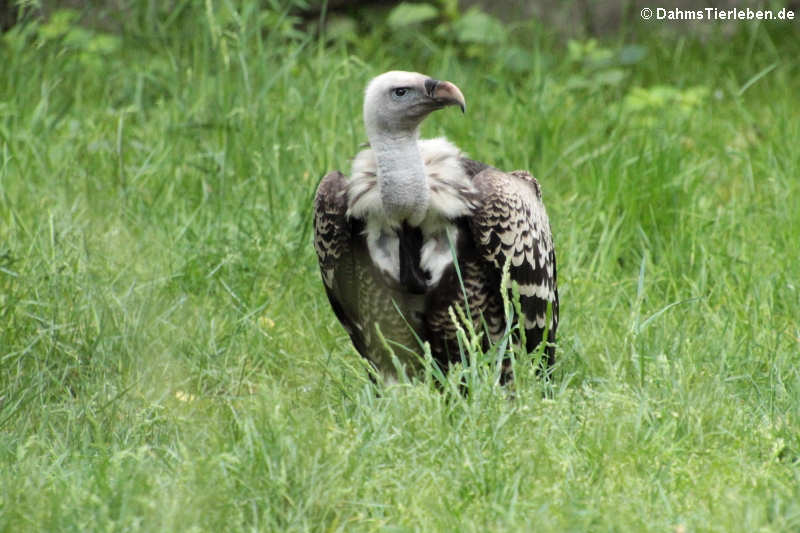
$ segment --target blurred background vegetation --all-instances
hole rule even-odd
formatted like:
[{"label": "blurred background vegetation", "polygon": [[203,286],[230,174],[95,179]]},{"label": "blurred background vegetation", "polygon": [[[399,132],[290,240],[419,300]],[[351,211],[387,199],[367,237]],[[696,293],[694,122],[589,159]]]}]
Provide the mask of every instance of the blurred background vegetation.
[{"label": "blurred background vegetation", "polygon": [[[471,26],[472,31],[497,30],[484,15],[489,15],[505,22],[535,18],[560,33],[573,36],[600,35],[630,27],[644,7],[660,7],[685,9],[720,8],[776,8],[785,7],[797,11],[800,2],[793,0],[765,2],[756,0],[729,0],[697,2],[689,0],[667,0],[663,2],[653,2],[649,0],[383,0],[263,0],[262,4],[265,9],[281,10],[288,8],[292,15],[315,26],[319,24],[335,32],[350,31],[383,21],[391,12],[390,24],[408,25],[436,21],[452,21],[467,13],[468,22],[462,22],[461,26]],[[0,28],[7,29],[27,13],[44,17],[60,9],[74,9],[82,12],[82,20],[91,25],[113,31],[129,24],[132,18],[147,27],[149,18],[149,24],[187,9],[192,2],[184,0],[168,0],[162,2],[127,0],[0,0]],[[697,30],[703,25],[690,25],[690,29]]]}]

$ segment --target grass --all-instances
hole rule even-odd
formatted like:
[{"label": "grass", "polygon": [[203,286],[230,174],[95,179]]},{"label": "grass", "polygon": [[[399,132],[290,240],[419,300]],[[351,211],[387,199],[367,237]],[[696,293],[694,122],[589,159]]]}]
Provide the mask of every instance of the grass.
[{"label": "grass", "polygon": [[[729,36],[709,24],[703,38],[636,25],[631,36],[573,50],[537,26],[521,26],[515,42],[530,55],[518,71],[479,47],[465,55],[455,43],[403,38],[379,26],[352,42],[324,42],[290,31],[280,13],[243,5],[185,4],[168,17],[148,3],[111,36],[57,19],[19,27],[2,37],[0,89],[0,531],[422,530],[427,531],[790,531],[800,529],[800,263],[796,260],[800,235],[800,48],[794,26],[740,23]],[[470,105],[466,116],[441,111],[425,124],[425,136],[445,134],[471,155],[504,169],[529,168],[542,184],[556,239],[562,304],[557,368],[549,386],[520,364],[515,400],[483,378],[466,398],[439,392],[429,380],[376,390],[324,297],[310,238],[310,204],[318,178],[332,168],[344,169],[364,138],[360,115],[362,89],[371,76],[392,67],[422,71],[459,84]]]}]

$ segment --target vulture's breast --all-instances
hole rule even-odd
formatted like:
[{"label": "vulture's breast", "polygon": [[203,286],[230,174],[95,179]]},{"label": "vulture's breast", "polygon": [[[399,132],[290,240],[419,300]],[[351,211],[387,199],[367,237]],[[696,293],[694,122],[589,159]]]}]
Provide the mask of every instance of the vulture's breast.
[{"label": "vulture's breast", "polygon": [[364,236],[372,263],[380,270],[388,284],[400,286],[404,291],[419,294],[428,292],[438,284],[447,268],[452,265],[454,252],[458,252],[458,243],[465,237],[463,228],[456,221],[470,215],[475,207],[477,192],[469,175],[463,169],[461,151],[444,138],[419,141],[420,154],[423,160],[430,200],[425,219],[417,226],[411,226],[405,221],[387,220],[380,195],[375,158],[371,149],[362,150],[354,159],[348,189],[348,216],[364,221]]},{"label": "vulture's breast", "polygon": [[434,228],[422,226],[417,228],[404,222],[399,228],[383,227],[376,223],[367,221],[365,236],[368,252],[373,263],[380,271],[389,285],[397,285],[406,292],[417,294],[427,293],[438,285],[444,273],[453,263],[453,255],[458,253],[458,248],[463,232],[455,223],[441,224]]}]

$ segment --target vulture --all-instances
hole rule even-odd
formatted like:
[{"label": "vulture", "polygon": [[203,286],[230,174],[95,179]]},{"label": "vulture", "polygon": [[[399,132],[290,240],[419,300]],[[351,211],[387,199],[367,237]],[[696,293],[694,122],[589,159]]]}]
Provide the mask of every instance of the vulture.
[{"label": "vulture", "polygon": [[[559,305],[555,254],[552,234],[538,182],[526,171],[505,172],[469,158],[445,138],[420,139],[420,123],[433,111],[455,105],[466,111],[465,97],[456,85],[413,72],[390,71],[371,79],[366,89],[362,111],[369,145],[352,160],[350,176],[334,170],[323,177],[316,192],[313,217],[314,243],[325,291],[334,312],[357,349],[385,378],[397,378],[398,360],[406,375],[413,376],[423,366],[423,342],[429,343],[433,359],[445,373],[452,363],[464,361],[457,333],[455,308],[461,306],[462,316],[472,320],[476,332],[482,332],[485,348],[507,333],[502,290],[511,291],[511,283],[501,285],[504,269],[518,286],[521,315],[513,318],[525,332],[526,351],[532,352],[544,341],[543,370],[553,365]],[[501,382],[512,378],[509,363],[504,361]]]}]

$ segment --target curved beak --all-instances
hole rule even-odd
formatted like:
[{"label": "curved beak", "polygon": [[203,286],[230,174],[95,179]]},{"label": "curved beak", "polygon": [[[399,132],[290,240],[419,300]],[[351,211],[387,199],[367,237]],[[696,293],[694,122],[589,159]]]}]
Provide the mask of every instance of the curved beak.
[{"label": "curved beak", "polygon": [[458,87],[449,81],[441,81],[430,78],[425,80],[424,84],[426,93],[439,107],[443,107],[451,105],[458,105],[464,114],[466,107],[464,96]]}]

